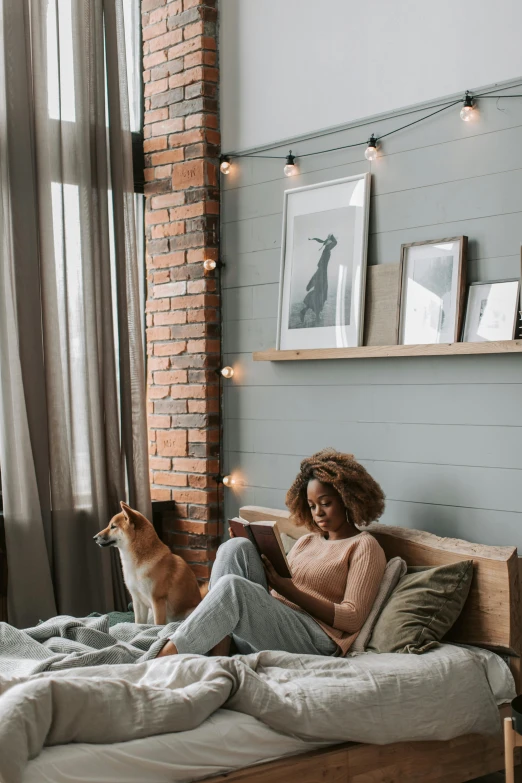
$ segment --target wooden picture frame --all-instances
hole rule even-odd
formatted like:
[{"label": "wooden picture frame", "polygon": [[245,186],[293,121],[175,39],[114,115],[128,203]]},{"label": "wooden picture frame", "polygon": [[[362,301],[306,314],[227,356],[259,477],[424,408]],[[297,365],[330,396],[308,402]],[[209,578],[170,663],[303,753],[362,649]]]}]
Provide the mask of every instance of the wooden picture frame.
[{"label": "wooden picture frame", "polygon": [[[466,267],[468,238],[463,236],[421,241],[401,245],[402,276],[399,327],[399,345],[431,344],[450,344],[459,341],[462,329],[466,283]],[[428,284],[422,284],[419,280],[429,280]]]}]

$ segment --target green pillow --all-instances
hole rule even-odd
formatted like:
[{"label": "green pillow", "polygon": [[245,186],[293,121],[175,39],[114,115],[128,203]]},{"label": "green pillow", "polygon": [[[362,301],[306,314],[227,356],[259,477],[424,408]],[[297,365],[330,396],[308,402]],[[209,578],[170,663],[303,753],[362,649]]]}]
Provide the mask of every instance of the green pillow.
[{"label": "green pillow", "polygon": [[376,652],[413,653],[420,654],[436,646],[454,624],[463,608],[469,592],[473,574],[473,560],[468,560],[433,568],[425,567],[410,567],[407,574],[401,579],[385,605],[375,625],[367,649]]}]

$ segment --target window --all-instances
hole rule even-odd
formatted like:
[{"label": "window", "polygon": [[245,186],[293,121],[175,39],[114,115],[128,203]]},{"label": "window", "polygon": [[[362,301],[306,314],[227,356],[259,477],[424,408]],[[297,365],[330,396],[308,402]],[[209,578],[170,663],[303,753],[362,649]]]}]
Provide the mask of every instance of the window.
[{"label": "window", "polygon": [[[52,161],[51,177],[50,208],[52,215],[54,254],[56,258],[56,295],[68,304],[61,310],[59,317],[64,321],[60,330],[63,340],[71,336],[67,346],[74,372],[75,341],[81,341],[85,330],[84,309],[80,305],[82,294],[81,254],[83,237],[80,226],[81,206],[81,169],[74,156],[79,111],[76,105],[73,32],[75,5],[71,0],[47,0],[45,15],[46,29],[44,33],[47,50],[47,102],[49,121],[58,125],[63,149],[60,160]],[[123,0],[127,77],[134,175],[137,262],[139,270],[142,323],[142,334],[145,335],[145,286],[143,117],[140,0]],[[89,441],[84,431],[88,424],[83,413],[89,401],[85,399],[76,399],[73,427],[75,439]],[[79,495],[88,489],[82,485],[80,466],[70,466],[77,481],[74,492]],[[1,474],[0,476],[0,517],[2,510]],[[110,213],[112,202],[108,191],[108,208]],[[76,350],[78,357],[83,353]]]},{"label": "window", "polygon": [[[82,200],[85,196],[82,178],[84,169],[76,160],[78,134],[84,132],[79,123],[88,109],[80,105],[77,97],[74,50],[74,40],[79,34],[81,19],[74,16],[78,8],[69,0],[49,0],[47,8],[47,94],[49,119],[59,122],[63,151],[57,164],[56,181],[54,175],[51,190],[56,285],[62,355],[69,357],[71,375],[80,377],[86,353],[84,341],[89,326],[83,280],[86,273],[84,254],[89,252],[88,239],[85,235],[85,221],[82,216]],[[135,191],[134,199],[139,273],[142,322],[141,333],[145,336],[145,313],[143,155],[140,0],[123,0],[128,96],[133,155]],[[74,445],[70,452],[74,463],[70,465],[73,494],[77,500],[90,497],[92,476],[84,467],[89,461],[89,392],[87,385],[79,384],[74,389],[75,404],[72,408],[69,437]],[[109,170],[109,182],[106,200],[98,193],[98,204],[88,203],[88,209],[107,208],[109,220],[109,259],[113,283],[114,341],[118,345],[115,249],[113,233],[113,209]],[[110,120],[106,75],[105,84],[105,120],[108,127]],[[119,376],[119,362],[116,358],[115,371]]]}]

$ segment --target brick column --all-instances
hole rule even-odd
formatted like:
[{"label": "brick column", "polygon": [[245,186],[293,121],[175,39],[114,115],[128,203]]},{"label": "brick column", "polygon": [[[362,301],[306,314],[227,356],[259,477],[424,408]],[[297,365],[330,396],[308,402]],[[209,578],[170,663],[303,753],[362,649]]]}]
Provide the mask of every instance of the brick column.
[{"label": "brick column", "polygon": [[186,558],[200,580],[208,578],[220,531],[217,515],[217,488],[213,477],[218,472],[219,436],[218,368],[220,359],[220,305],[215,272],[204,272],[203,260],[218,257],[219,201],[219,153],[217,41],[215,0],[142,0],[145,98],[144,128],[146,215],[148,399],[152,500],[176,500],[176,512],[163,519],[164,538],[174,551]]}]

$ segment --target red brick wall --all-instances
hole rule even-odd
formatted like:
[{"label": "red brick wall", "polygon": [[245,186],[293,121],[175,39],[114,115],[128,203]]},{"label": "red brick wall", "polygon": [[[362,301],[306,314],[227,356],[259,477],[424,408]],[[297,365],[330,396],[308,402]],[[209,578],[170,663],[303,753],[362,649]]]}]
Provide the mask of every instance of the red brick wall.
[{"label": "red brick wall", "polygon": [[176,500],[176,512],[164,520],[165,541],[189,562],[200,579],[208,578],[220,531],[217,513],[217,490],[214,476],[218,473],[219,435],[218,369],[220,360],[220,304],[215,272],[204,272],[203,260],[218,257],[219,199],[219,153],[217,40],[215,0],[142,0],[144,91],[145,182],[146,206],[148,398],[152,500]]}]

